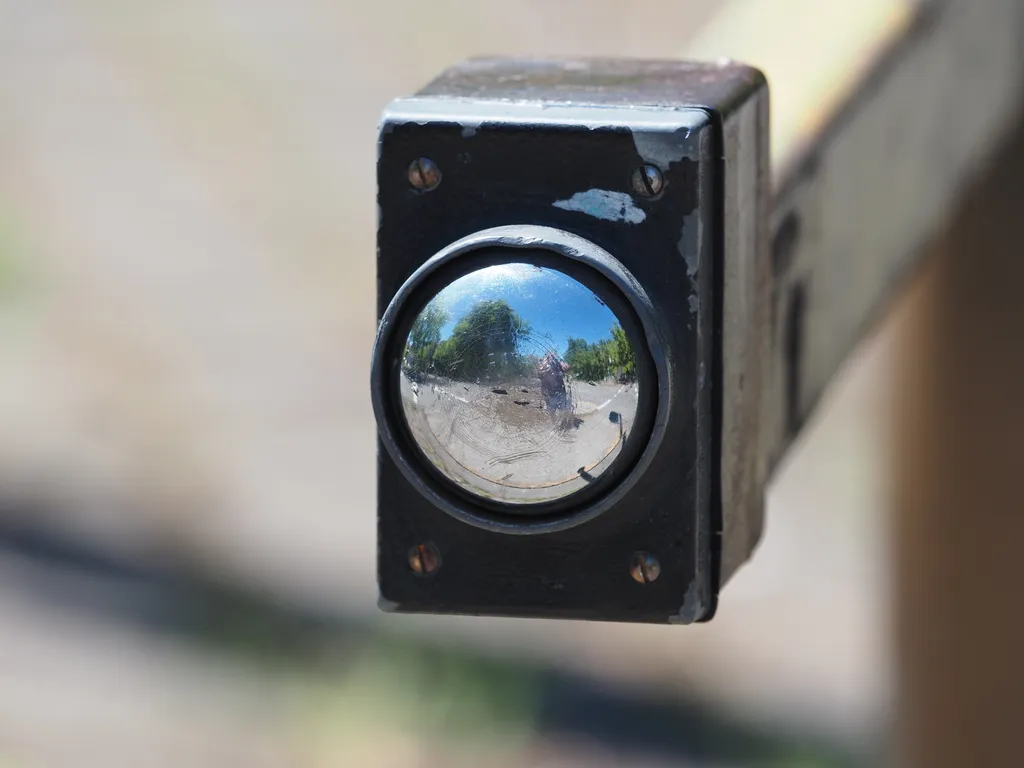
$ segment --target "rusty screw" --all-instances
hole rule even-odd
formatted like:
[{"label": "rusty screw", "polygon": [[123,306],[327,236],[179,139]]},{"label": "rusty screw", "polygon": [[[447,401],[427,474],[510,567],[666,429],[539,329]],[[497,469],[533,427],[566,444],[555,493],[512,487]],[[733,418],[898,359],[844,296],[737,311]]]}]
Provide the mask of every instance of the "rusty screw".
[{"label": "rusty screw", "polygon": [[440,566],[441,562],[440,554],[436,546],[430,542],[425,542],[416,545],[409,552],[408,559],[410,567],[415,574],[422,576],[429,576],[436,572]]},{"label": "rusty screw", "polygon": [[441,173],[437,165],[430,158],[422,157],[415,160],[409,165],[407,174],[409,182],[415,189],[422,191],[430,191],[437,187],[441,180]]},{"label": "rusty screw", "polygon": [[662,190],[664,186],[664,179],[660,170],[656,167],[650,164],[646,164],[635,169],[631,175],[630,184],[633,193],[641,197],[649,198],[657,196]]},{"label": "rusty screw", "polygon": [[658,559],[652,554],[645,552],[638,552],[633,555],[630,568],[630,573],[633,579],[639,583],[644,584],[648,584],[655,581],[659,577],[661,568]]}]

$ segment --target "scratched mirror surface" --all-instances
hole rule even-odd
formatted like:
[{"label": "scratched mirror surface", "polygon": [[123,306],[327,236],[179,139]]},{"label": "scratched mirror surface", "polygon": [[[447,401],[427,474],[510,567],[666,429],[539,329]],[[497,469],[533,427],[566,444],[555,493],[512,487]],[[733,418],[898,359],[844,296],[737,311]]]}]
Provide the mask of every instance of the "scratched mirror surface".
[{"label": "scratched mirror surface", "polygon": [[422,310],[410,328],[402,359],[400,389],[402,409],[415,444],[444,477],[476,496],[512,504],[530,505],[562,499],[586,488],[608,471],[624,448],[642,401],[632,343],[614,311],[592,290],[560,270],[523,263],[506,263],[479,269],[448,284]]}]

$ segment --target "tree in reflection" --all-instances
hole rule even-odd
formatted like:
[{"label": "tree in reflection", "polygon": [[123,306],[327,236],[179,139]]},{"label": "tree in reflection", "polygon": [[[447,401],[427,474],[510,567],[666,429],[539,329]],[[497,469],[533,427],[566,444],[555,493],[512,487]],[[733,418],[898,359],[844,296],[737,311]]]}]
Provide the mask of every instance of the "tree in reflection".
[{"label": "tree in reflection", "polygon": [[449,338],[437,344],[433,352],[433,369],[441,375],[456,379],[491,379],[524,374],[529,363],[517,353],[520,340],[531,332],[531,326],[504,299],[481,300],[456,324]]},{"label": "tree in reflection", "polygon": [[567,341],[567,350],[564,359],[577,379],[589,381],[600,381],[605,379],[610,375],[612,362],[611,357],[611,342],[607,340],[589,343],[585,339],[570,337]]},{"label": "tree in reflection", "polygon": [[575,377],[580,380],[597,382],[605,380],[614,375],[622,381],[631,381],[635,379],[635,357],[633,349],[624,330],[617,324],[610,329],[611,338],[588,343],[585,339],[570,337],[567,341],[567,348],[565,359]]},{"label": "tree in reflection", "polygon": [[612,364],[618,372],[620,378],[625,381],[634,381],[636,376],[636,367],[635,354],[632,346],[624,329],[616,323],[611,329],[612,339],[610,345]]},{"label": "tree in reflection", "polygon": [[403,369],[413,378],[421,376],[430,370],[438,346],[441,341],[441,329],[450,317],[448,313],[438,302],[431,302],[419,315],[410,330],[403,362]]}]

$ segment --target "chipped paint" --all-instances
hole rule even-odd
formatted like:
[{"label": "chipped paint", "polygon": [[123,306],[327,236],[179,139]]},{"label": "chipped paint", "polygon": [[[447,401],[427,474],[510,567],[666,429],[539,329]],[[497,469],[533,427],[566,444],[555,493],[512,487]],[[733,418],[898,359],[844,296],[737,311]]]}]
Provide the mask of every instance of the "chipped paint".
[{"label": "chipped paint", "polygon": [[671,164],[681,161],[689,155],[691,149],[695,150],[690,141],[691,131],[690,127],[680,127],[671,132],[642,130],[635,130],[631,132],[636,150],[644,162],[655,165],[664,171],[668,170]]},{"label": "chipped paint", "polygon": [[688,298],[689,309],[691,313],[696,314],[698,310],[699,303],[697,297],[691,293]]},{"label": "chipped paint", "polygon": [[[626,129],[634,134],[663,135],[694,139],[700,136],[699,128],[708,123],[705,110],[693,108],[667,109],[663,107],[633,105],[625,106],[555,104],[547,102],[505,101],[465,98],[440,99],[414,96],[394,100],[384,109],[385,132],[390,132],[395,124],[410,123],[424,125],[434,122],[456,122],[464,129],[471,126],[477,128],[484,124],[574,125],[593,130],[608,129]],[[669,141],[670,146],[676,146],[680,138]]]},{"label": "chipped paint", "polygon": [[695,213],[689,215],[685,218],[680,237],[677,243],[677,249],[687,263],[687,274],[692,280],[696,277],[699,269],[700,249],[700,222]]},{"label": "chipped paint", "polygon": [[401,603],[388,599],[381,595],[378,595],[377,606],[382,612],[389,613],[395,613],[401,611]]},{"label": "chipped paint", "polygon": [[477,129],[477,125],[467,124],[462,127],[461,134],[462,138],[470,138],[475,136]]},{"label": "chipped paint", "polygon": [[684,596],[684,602],[678,613],[669,617],[669,623],[676,624],[691,624],[698,620],[704,615],[706,608],[701,597],[697,579],[694,579],[690,584]]},{"label": "chipped paint", "polygon": [[580,212],[601,219],[612,221],[622,221],[633,224],[638,224],[646,220],[646,213],[636,206],[631,196],[624,192],[596,189],[592,189],[584,192],[578,192],[567,200],[556,201],[553,206],[561,209]]}]

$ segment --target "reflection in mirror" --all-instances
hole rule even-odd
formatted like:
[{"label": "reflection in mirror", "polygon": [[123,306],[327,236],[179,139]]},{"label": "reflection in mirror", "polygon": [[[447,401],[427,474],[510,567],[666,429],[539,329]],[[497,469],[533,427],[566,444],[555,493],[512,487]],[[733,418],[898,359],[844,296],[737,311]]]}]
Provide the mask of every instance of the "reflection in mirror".
[{"label": "reflection in mirror", "polygon": [[605,473],[621,452],[640,405],[634,350],[619,320],[596,293],[559,270],[522,263],[489,266],[459,278],[440,291],[413,321],[403,354],[400,386],[402,407],[413,439],[430,462],[447,478],[475,495],[515,504],[533,504],[563,498],[582,489]]}]

